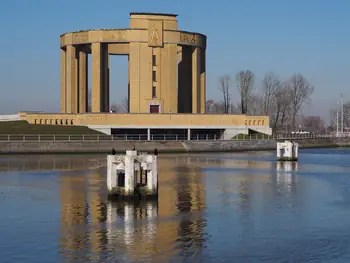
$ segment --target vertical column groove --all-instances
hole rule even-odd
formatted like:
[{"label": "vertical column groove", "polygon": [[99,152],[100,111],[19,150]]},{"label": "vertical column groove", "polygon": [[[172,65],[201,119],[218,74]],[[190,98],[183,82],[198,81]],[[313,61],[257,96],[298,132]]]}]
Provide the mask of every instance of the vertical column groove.
[{"label": "vertical column groove", "polygon": [[66,109],[67,113],[77,113],[78,111],[78,73],[77,69],[78,65],[78,61],[75,47],[71,45],[68,45],[67,48],[67,105]]},{"label": "vertical column groove", "polygon": [[92,99],[91,97],[92,104],[91,111],[94,112],[102,112],[102,70],[103,72],[102,66],[102,62],[101,58],[102,52],[102,47],[101,43],[93,43],[91,44],[92,56]]},{"label": "vertical column groove", "polygon": [[200,101],[200,95],[201,97],[200,90],[200,48],[196,47],[193,48],[192,57],[192,113],[200,113],[200,106],[201,108]]},{"label": "vertical column groove", "polygon": [[88,79],[87,75],[88,65],[87,54],[83,51],[79,51],[79,113],[83,113],[87,112],[88,98],[87,94],[88,92]]}]

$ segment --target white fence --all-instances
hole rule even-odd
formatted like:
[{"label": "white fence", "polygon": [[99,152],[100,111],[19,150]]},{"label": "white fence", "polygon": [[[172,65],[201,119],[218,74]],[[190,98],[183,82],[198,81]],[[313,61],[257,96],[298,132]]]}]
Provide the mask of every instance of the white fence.
[{"label": "white fence", "polygon": [[[124,134],[116,135],[94,134],[38,134],[16,135],[13,134],[9,135],[0,135],[0,141],[11,141],[18,142],[29,141],[33,142],[52,141],[119,141],[144,141],[148,140],[157,141],[185,141],[189,139],[186,134],[149,134],[149,138],[147,134]],[[293,135],[289,134],[267,135],[262,134],[242,135],[238,135],[232,138],[221,138],[217,135],[213,134],[193,134],[190,136],[190,140],[198,141],[203,140],[291,140],[314,139],[322,139],[342,137],[350,137],[350,133],[343,133],[341,134],[329,134]]]}]

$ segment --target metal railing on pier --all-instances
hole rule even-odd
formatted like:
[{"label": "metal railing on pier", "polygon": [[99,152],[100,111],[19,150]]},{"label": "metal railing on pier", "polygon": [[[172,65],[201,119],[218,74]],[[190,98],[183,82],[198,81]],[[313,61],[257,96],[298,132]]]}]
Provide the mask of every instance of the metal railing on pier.
[{"label": "metal railing on pier", "polygon": [[[116,135],[94,134],[28,134],[24,135],[16,134],[0,134],[0,141],[19,142],[51,142],[74,141],[143,141],[147,140],[158,141],[188,141],[187,135],[183,134],[120,134]],[[254,134],[248,135],[240,134],[230,138],[213,134],[192,134],[189,139],[195,141],[204,140],[290,140],[313,139],[321,139],[341,137],[350,137],[350,133],[343,133],[338,135],[334,134],[278,134],[274,135]]]}]

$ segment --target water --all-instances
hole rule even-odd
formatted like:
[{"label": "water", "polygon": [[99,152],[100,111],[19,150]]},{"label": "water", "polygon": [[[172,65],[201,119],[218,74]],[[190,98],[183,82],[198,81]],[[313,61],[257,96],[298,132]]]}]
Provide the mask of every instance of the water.
[{"label": "water", "polygon": [[104,156],[83,155],[79,156],[0,156],[0,262],[196,262],[350,262],[350,149],[316,149],[300,151],[300,161],[293,165],[276,163],[274,152],[260,152],[225,154],[161,155],[159,163],[160,181],[159,201],[142,203],[116,203],[106,201]]}]

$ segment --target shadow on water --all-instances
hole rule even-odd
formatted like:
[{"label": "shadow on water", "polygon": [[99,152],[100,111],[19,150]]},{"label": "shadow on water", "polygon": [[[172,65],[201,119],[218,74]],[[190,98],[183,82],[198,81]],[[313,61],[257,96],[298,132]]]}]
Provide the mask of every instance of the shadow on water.
[{"label": "shadow on water", "polygon": [[[346,164],[349,152],[334,152],[341,157],[328,166],[323,159],[317,164],[320,152],[309,150],[301,153],[299,162],[275,162],[274,152],[177,155],[161,155],[159,161],[159,201],[126,202],[106,200],[105,157],[97,156],[69,156],[1,157],[0,163],[0,204],[6,212],[0,218],[0,241],[5,245],[0,249],[0,253],[11,262],[49,262],[83,262],[348,262],[350,257],[349,238],[347,231],[350,226],[347,219],[350,215],[350,190]],[[21,250],[20,259],[15,252]]]}]

